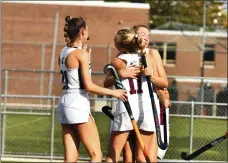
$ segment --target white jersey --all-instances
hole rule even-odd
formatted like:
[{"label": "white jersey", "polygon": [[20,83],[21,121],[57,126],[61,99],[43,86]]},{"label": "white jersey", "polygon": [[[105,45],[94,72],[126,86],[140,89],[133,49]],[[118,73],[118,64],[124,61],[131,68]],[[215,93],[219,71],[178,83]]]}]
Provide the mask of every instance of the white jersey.
[{"label": "white jersey", "polygon": [[[128,100],[130,104],[132,111],[134,117],[137,123],[139,128],[146,131],[155,131],[154,121],[151,102],[149,91],[146,79],[146,77],[142,75],[135,79],[126,78],[128,79],[122,79],[121,81],[124,87],[127,91],[128,96]],[[131,130],[132,126],[129,118],[126,112],[126,109],[122,101],[119,100],[116,106],[116,110],[113,113],[115,117],[111,129],[113,131],[124,131]],[[122,54],[117,57],[119,58],[125,61],[126,61],[127,66],[133,66],[131,65],[140,66],[141,62],[141,55],[139,54]],[[158,98],[155,92],[153,93],[155,102],[157,108],[158,116],[160,113],[160,107]]]},{"label": "white jersey", "polygon": [[70,69],[66,67],[65,62],[66,59],[71,52],[78,49],[82,49],[79,47],[72,48],[70,47],[65,47],[61,50],[60,57],[60,68],[62,76],[63,91],[60,97],[57,109],[57,119],[59,123],[64,124],[72,124],[83,123],[88,122],[88,118],[89,114],[91,117],[90,107],[90,103],[89,99],[88,92],[85,91],[82,80],[81,75],[80,67],[78,68]]},{"label": "white jersey", "polygon": [[[66,59],[71,52],[78,49],[81,49],[81,47],[69,47],[65,46],[61,51],[60,56],[60,69],[62,77],[62,80],[63,90],[68,90],[68,91],[72,90],[72,91],[76,89],[84,89],[81,73],[80,68],[78,68],[70,69],[66,67],[65,62]],[[90,71],[91,73],[91,68]]]},{"label": "white jersey", "polygon": [[[151,107],[148,107],[149,106],[151,106],[150,98],[146,77],[142,75],[137,78],[139,79],[125,79],[121,80],[122,83],[125,89],[127,90],[130,103],[131,103],[131,98],[136,99],[141,102],[145,100],[145,99],[148,100],[146,105],[147,105],[148,111],[150,110],[150,111],[152,110]],[[122,54],[117,57],[119,58],[126,61],[127,65],[127,67],[135,65],[136,66],[140,66],[141,64],[141,55],[139,54]],[[154,93],[154,94],[157,99],[157,96],[155,92]],[[119,112],[122,112],[122,110],[119,110]],[[144,104],[147,102],[143,102]],[[123,109],[125,110],[124,107]],[[151,84],[152,86],[152,83]],[[118,110],[117,111],[118,113]]]}]

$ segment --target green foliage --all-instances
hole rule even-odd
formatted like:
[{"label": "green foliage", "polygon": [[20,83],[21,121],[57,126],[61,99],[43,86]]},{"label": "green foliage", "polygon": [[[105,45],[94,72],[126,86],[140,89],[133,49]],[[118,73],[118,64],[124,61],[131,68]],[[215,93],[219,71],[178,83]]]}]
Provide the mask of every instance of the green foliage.
[{"label": "green foliage", "polygon": [[[157,0],[125,0],[128,2],[149,3],[150,5],[150,28],[152,29],[156,28],[163,29],[167,29],[180,30],[181,27],[188,30],[199,30],[203,25],[203,7],[204,1],[175,1],[167,0],[163,1]],[[224,2],[211,0],[212,1],[206,1],[206,24],[207,30],[214,30],[217,28],[227,28],[227,13],[222,9],[223,3]],[[112,1],[117,2],[120,0],[104,0],[107,1]],[[180,26],[176,25],[176,23],[183,24]]]}]

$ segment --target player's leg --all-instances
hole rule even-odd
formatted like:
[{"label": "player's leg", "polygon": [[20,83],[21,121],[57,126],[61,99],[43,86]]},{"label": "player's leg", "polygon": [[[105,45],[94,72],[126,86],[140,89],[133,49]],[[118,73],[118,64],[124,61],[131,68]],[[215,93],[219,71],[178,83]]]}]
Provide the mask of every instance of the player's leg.
[{"label": "player's leg", "polygon": [[136,149],[135,145],[136,145],[135,135],[134,131],[130,131],[132,132],[130,133],[126,142],[123,149],[123,162],[126,163],[135,162],[135,147]]},{"label": "player's leg", "polygon": [[81,123],[74,126],[74,127],[77,131],[80,138],[80,139],[85,146],[89,154],[91,159],[90,161],[95,162],[101,162],[102,160],[102,155],[100,143],[100,140],[97,128],[95,122],[90,115],[88,118],[88,122],[84,123]]},{"label": "player's leg", "polygon": [[74,129],[72,124],[62,124],[62,138],[64,146],[64,162],[76,162],[78,158],[78,151],[80,143],[80,140],[77,134]]},{"label": "player's leg", "polygon": [[127,140],[123,148],[123,162],[126,163],[133,162],[133,159],[132,158],[133,154],[131,149],[131,145],[129,141],[130,140]]},{"label": "player's leg", "polygon": [[[143,99],[140,101],[143,101],[143,107],[140,107],[140,113],[137,124],[139,125],[140,132],[146,148],[149,158],[151,162],[157,162],[157,154],[158,148],[156,136],[155,127],[154,117],[153,115],[152,106],[149,106],[147,105],[151,103],[151,98],[147,96],[143,96]],[[145,155],[144,157],[143,152],[140,146],[137,141],[136,156],[136,162],[146,162]],[[158,98],[156,94],[157,93],[153,93],[154,97],[154,101],[156,106],[157,115],[161,114],[160,113],[160,107]],[[158,117],[159,119],[160,122],[160,117]]]},{"label": "player's leg", "polygon": [[121,132],[123,131],[112,131],[111,134],[109,144],[108,154],[106,160],[106,162],[118,162],[119,160],[120,155],[125,144],[129,134],[129,131]]},{"label": "player's leg", "polygon": [[[152,163],[153,162],[157,162],[157,154],[158,148],[157,143],[156,136],[155,132],[151,132],[140,130],[141,135],[145,145],[147,152],[148,150],[148,155]],[[139,144],[137,142],[136,149],[136,162],[146,162],[146,160],[143,154],[143,152]]]}]

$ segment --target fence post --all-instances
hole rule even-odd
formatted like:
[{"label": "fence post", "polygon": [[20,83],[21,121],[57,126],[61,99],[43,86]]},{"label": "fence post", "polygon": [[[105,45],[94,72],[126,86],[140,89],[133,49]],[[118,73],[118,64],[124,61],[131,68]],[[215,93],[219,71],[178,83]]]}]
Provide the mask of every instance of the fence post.
[{"label": "fence post", "polygon": [[[44,69],[44,66],[45,62],[44,64],[45,60],[45,50],[46,46],[45,43],[42,43],[41,58],[41,71],[40,86],[40,95],[43,96],[43,87],[44,73],[43,75],[44,71],[43,73]],[[41,99],[40,103],[43,104],[43,99]]]},{"label": "fence post", "polygon": [[[56,46],[57,42],[58,28],[59,14],[59,10],[57,10],[56,13],[55,18],[54,33],[53,39],[52,50],[51,60],[50,71],[53,71],[51,72],[50,73],[49,83],[48,90],[48,96],[50,96],[52,92],[53,78],[53,73],[55,64],[55,60]],[[49,101],[48,99],[48,103],[49,105]]]},{"label": "fence post", "polygon": [[55,124],[54,126],[55,122],[55,96],[53,96],[52,101],[53,99],[52,106],[52,112],[51,116],[52,114],[51,121],[51,135],[50,150],[50,160],[52,163],[53,159],[53,154],[54,150],[53,152],[54,146],[54,130]]},{"label": "fence post", "polygon": [[216,102],[216,96],[218,92],[217,93],[217,89],[216,89],[213,94],[214,95],[213,98],[213,102],[214,104],[212,108],[212,116],[216,116],[217,107]]},{"label": "fence post", "polygon": [[190,149],[189,147],[189,153],[192,153],[192,149],[193,139],[193,131],[194,121],[193,123],[194,117],[194,101],[192,101],[191,104],[191,114],[190,129],[190,147],[189,145]]},{"label": "fence post", "polygon": [[[2,72],[2,63],[1,65],[2,61],[2,33],[0,36],[1,41],[0,48],[0,72],[1,74]],[[0,136],[1,138],[2,136],[2,132],[1,128],[2,129],[1,127],[2,117],[1,118],[2,114],[2,106],[0,103]],[[2,89],[1,84],[2,86],[2,75],[0,74],[0,101],[2,100],[1,98],[2,94],[1,96]],[[2,159],[2,140],[0,137],[0,160]],[[2,29],[2,21],[0,24],[0,29]],[[0,11],[0,16],[2,19],[2,14]],[[0,7],[2,10],[2,7],[0,3]]]},{"label": "fence post", "polygon": [[4,100],[3,115],[3,119],[2,134],[2,155],[4,154],[5,148],[5,134],[6,130],[5,132],[6,128],[6,108],[7,98],[8,90],[7,92],[8,88],[8,70],[5,70],[4,77],[5,75],[4,86],[4,96],[5,94]]}]

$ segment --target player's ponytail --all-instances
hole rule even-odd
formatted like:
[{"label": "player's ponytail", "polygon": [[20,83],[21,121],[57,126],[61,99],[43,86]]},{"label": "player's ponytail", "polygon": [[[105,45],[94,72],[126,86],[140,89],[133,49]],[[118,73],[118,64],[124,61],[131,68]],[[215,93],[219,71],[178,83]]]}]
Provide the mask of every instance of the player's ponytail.
[{"label": "player's ponytail", "polygon": [[65,42],[67,42],[68,45],[71,41],[69,37],[68,30],[68,24],[72,18],[70,17],[72,16],[67,16],[65,17],[65,21],[64,30],[63,28],[64,32]]},{"label": "player's ponytail", "polygon": [[142,38],[138,37],[138,34],[135,33],[132,39],[132,43],[135,47],[137,50],[138,51],[144,50],[142,49],[144,48],[142,43],[143,42]]}]

